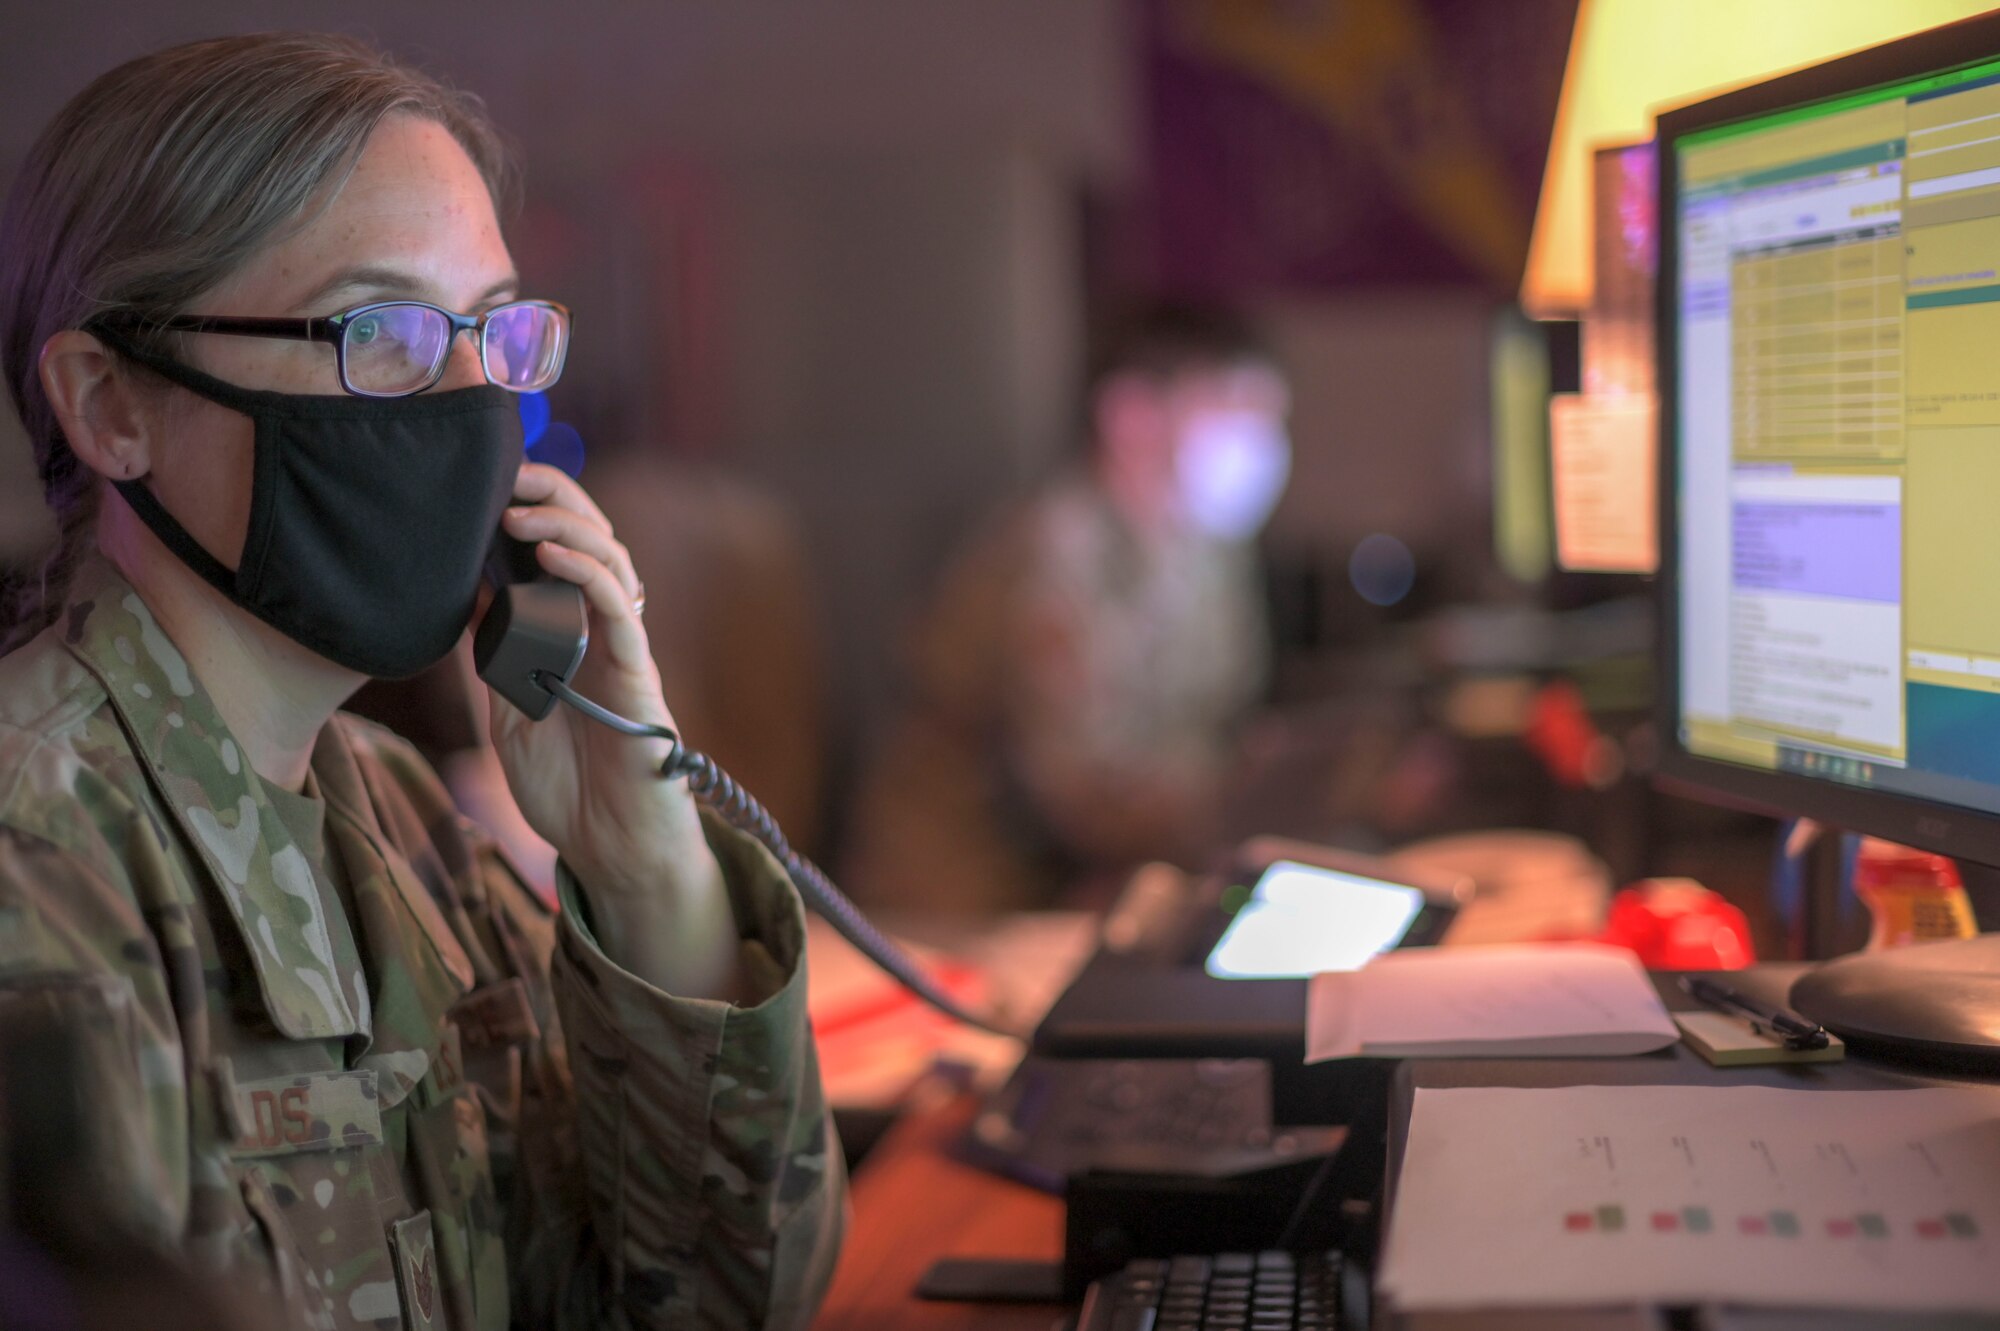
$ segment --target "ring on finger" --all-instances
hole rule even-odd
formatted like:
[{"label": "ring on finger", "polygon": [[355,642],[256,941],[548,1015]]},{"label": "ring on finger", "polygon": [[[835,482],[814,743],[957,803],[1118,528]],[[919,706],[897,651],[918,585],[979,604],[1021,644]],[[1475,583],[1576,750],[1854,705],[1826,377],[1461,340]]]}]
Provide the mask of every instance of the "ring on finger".
[{"label": "ring on finger", "polygon": [[643,617],[646,605],[646,593],[643,583],[639,583],[638,590],[631,600],[632,611],[635,618]]}]

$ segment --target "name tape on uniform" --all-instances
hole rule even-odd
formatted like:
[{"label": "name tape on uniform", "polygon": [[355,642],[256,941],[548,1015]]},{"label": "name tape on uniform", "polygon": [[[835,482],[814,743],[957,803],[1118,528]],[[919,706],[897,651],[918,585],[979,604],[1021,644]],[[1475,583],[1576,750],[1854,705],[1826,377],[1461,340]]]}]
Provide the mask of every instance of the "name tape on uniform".
[{"label": "name tape on uniform", "polygon": [[266,1155],[380,1144],[382,1125],[374,1071],[346,1071],[293,1076],[232,1084],[232,1099],[237,1137],[235,1148],[238,1155]]}]

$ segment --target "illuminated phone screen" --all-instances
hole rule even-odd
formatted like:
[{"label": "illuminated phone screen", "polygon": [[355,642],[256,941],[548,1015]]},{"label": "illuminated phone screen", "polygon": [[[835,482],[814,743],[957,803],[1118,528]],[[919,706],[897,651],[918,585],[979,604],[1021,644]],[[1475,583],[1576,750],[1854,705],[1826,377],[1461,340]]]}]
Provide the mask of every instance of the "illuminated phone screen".
[{"label": "illuminated phone screen", "polygon": [[1247,903],[1237,913],[1206,960],[1207,974],[1223,979],[1308,977],[1319,972],[1357,969],[1374,956],[1393,947],[1405,937],[1425,904],[1424,894],[1415,888],[1288,861],[1277,861],[1264,872]]}]

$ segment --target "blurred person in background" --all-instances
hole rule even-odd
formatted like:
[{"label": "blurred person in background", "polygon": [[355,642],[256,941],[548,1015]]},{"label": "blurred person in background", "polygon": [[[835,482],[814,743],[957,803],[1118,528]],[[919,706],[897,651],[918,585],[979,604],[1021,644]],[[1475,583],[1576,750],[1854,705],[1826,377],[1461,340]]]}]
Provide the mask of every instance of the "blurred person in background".
[{"label": "blurred person in background", "polygon": [[552,916],[406,741],[338,709],[368,677],[409,677],[445,658],[468,626],[496,529],[530,546],[542,572],[582,588],[591,644],[574,684],[614,712],[670,726],[629,557],[588,495],[555,468],[525,462],[516,392],[545,389],[560,372],[570,327],[562,306],[525,299],[499,226],[508,165],[478,103],[345,37],[266,33],[187,44],[119,66],[74,97],[36,141],[0,215],[0,367],[23,419],[60,537],[44,568],[12,585],[0,636],[0,1032],[35,1014],[65,1033],[102,1077],[87,1109],[110,1162],[86,1209],[277,1312],[256,1324],[345,1328],[804,1326],[829,1280],[842,1226],[844,1183],[806,1016],[802,904],[775,859],[698,812],[684,782],[657,778],[667,742],[629,739],[563,708],[538,724],[500,703],[488,715],[499,764],[522,817],[559,855],[560,912]]},{"label": "blurred person in background", "polygon": [[1068,886],[1157,858],[1191,865],[1213,852],[1226,781],[1238,765],[1235,731],[1264,688],[1269,648],[1254,541],[1289,478],[1288,387],[1275,359],[1248,323],[1222,310],[1165,303],[1136,313],[1105,338],[1087,379],[1087,447],[1061,474],[981,533],[951,563],[909,643],[909,696],[858,796],[845,882],[867,902],[917,910],[980,912],[1056,904]]}]

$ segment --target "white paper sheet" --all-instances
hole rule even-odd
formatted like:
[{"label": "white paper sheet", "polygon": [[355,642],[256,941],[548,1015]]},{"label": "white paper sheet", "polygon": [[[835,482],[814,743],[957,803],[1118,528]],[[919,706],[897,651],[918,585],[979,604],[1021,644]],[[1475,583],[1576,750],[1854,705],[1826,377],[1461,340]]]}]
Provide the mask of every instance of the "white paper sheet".
[{"label": "white paper sheet", "polygon": [[1558,562],[1566,570],[1652,573],[1658,566],[1655,502],[1655,452],[1656,412],[1650,395],[1557,394],[1551,397],[1550,418],[1552,477]]},{"label": "white paper sheet", "polygon": [[1746,1087],[1623,1086],[1550,1089],[1418,1089],[1379,1282],[1400,1310],[1716,1300],[1760,1305],[2000,1312],[2000,1089],[1968,1088],[1868,1091],[1815,1091]]},{"label": "white paper sheet", "polygon": [[1315,976],[1308,990],[1307,1062],[1362,1055],[1398,1057],[1625,1055],[1652,1051],[1673,1044],[1680,1035],[1647,976],[1629,950],[1585,944],[1410,949],[1383,954],[1358,971]]}]

